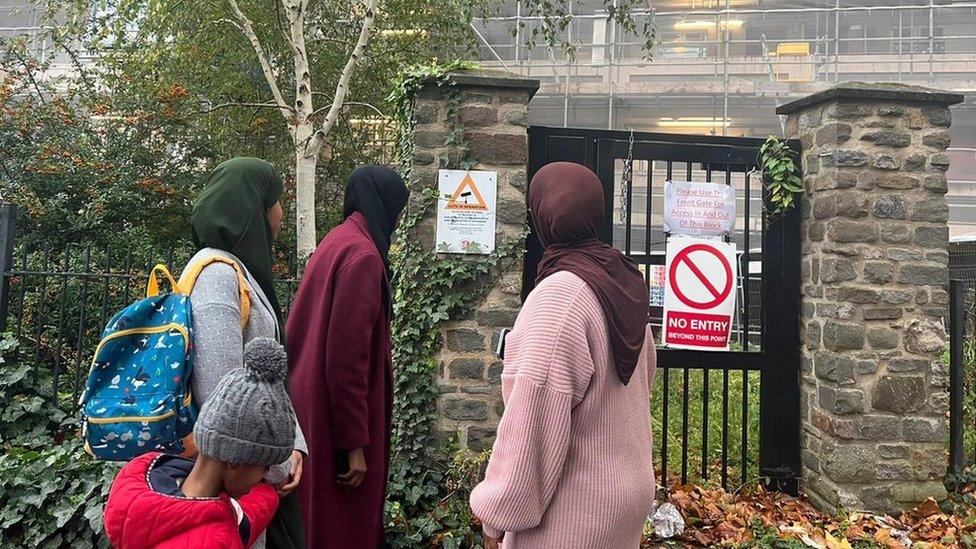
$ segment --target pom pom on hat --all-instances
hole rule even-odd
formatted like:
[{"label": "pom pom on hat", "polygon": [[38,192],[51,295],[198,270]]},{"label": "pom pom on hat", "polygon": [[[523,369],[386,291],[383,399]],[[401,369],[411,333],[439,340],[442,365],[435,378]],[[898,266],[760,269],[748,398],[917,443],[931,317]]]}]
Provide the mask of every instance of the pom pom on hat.
[{"label": "pom pom on hat", "polygon": [[284,349],[278,342],[271,338],[255,338],[246,345],[244,351],[244,368],[248,378],[269,383],[279,383],[284,381],[287,375],[288,369],[287,355]]},{"label": "pom pom on hat", "polygon": [[295,416],[284,383],[287,373],[287,356],[281,345],[271,338],[256,338],[246,345],[244,351],[244,367],[232,369],[224,375],[202,407],[193,429],[193,435],[200,454],[231,464],[271,466],[286,461],[293,451],[295,434]]}]

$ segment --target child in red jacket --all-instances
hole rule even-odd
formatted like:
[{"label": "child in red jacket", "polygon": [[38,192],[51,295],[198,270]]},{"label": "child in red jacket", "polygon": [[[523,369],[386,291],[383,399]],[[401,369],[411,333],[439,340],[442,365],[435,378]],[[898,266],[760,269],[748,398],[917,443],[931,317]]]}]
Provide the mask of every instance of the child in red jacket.
[{"label": "child in red jacket", "polygon": [[127,464],[114,481],[105,510],[105,530],[112,545],[118,549],[153,548],[249,548],[267,527],[278,506],[278,496],[273,486],[261,482],[269,467],[285,461],[292,454],[295,419],[283,382],[287,372],[287,360],[281,346],[272,339],[258,338],[246,346],[244,369],[230,372],[222,379],[202,409],[194,428],[194,439],[200,455],[195,461],[154,452],[139,457]]}]

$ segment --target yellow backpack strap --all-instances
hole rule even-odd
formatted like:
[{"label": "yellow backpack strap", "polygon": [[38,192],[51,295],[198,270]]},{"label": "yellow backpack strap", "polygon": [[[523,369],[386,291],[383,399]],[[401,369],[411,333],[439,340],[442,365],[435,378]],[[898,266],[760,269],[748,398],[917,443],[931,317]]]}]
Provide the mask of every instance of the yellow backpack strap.
[{"label": "yellow backpack strap", "polygon": [[183,293],[180,287],[166,266],[162,264],[156,264],[153,268],[149,275],[146,293],[146,297],[156,297],[159,293],[158,275],[163,275],[170,284],[173,293]]},{"label": "yellow backpack strap", "polygon": [[241,267],[236,261],[218,256],[212,256],[194,264],[187,270],[183,272],[178,283],[179,288],[183,294],[190,295],[200,274],[204,268],[214,263],[223,263],[232,267],[237,275],[239,292],[239,296],[242,330],[246,328],[249,321],[250,311],[250,295],[249,288],[245,274]]}]

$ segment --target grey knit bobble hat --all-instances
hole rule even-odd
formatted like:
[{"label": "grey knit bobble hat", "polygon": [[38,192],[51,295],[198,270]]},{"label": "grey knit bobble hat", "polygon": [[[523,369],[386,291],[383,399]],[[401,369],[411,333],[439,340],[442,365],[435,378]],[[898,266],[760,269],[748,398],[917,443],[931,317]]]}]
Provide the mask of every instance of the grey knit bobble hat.
[{"label": "grey knit bobble hat", "polygon": [[293,450],[295,434],[295,421],[294,412],[284,384],[287,373],[287,357],[281,345],[271,338],[257,338],[246,344],[244,352],[244,368],[231,371],[222,378],[202,408],[194,428],[194,440],[201,454],[232,464],[269,466],[278,464],[288,459]]}]

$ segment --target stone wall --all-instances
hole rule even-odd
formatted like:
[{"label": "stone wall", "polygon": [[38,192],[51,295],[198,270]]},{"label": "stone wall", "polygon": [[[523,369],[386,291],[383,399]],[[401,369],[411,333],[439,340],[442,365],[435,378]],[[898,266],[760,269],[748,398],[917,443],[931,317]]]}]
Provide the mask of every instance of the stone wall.
[{"label": "stone wall", "polygon": [[946,471],[948,378],[939,358],[947,342],[941,322],[947,313],[948,209],[946,200],[950,112],[948,106],[962,100],[961,96],[910,86],[849,84],[836,87],[781,107],[777,112],[789,115],[787,133],[802,142],[804,180],[801,321],[802,358],[801,379],[801,432],[802,488],[819,507],[892,511],[907,508],[929,496],[941,499],[947,495],[941,481]]},{"label": "stone wall", "polygon": [[[410,184],[415,195],[425,188],[436,188],[438,169],[454,166],[459,153],[456,146],[447,144],[453,128],[462,127],[469,152],[477,162],[471,169],[497,171],[497,240],[522,234],[526,222],[527,104],[539,86],[539,81],[518,78],[506,73],[481,72],[450,75],[455,90],[460,93],[460,103],[452,107],[447,87],[430,84],[419,93],[414,105],[415,127],[413,161]],[[502,410],[500,387],[501,362],[493,355],[500,329],[512,326],[520,307],[522,261],[515,261],[509,266],[481,304],[466,318],[445,323],[441,331],[443,345],[439,357],[438,386],[440,390],[438,429],[443,432],[460,431],[462,443],[475,450],[490,448]],[[434,254],[435,215],[433,211],[418,225],[417,234]],[[456,123],[449,122],[450,110],[456,107]]]}]

